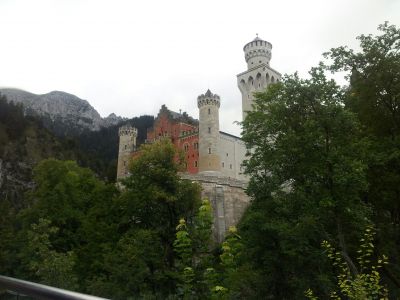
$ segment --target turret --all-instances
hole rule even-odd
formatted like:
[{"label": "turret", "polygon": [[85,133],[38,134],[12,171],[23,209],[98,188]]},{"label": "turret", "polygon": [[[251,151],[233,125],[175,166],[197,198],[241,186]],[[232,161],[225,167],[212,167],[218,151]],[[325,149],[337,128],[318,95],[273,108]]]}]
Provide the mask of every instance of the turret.
[{"label": "turret", "polygon": [[280,80],[281,74],[270,67],[272,44],[257,37],[255,39],[245,45],[243,49],[245,55],[245,59],[247,63],[247,71],[244,72],[237,75],[237,83],[242,95],[242,109],[243,121],[247,111],[252,111],[253,109],[254,98],[253,93],[263,91],[270,85]]},{"label": "turret", "polygon": [[212,94],[209,89],[205,94],[198,96],[197,101],[199,112],[199,173],[209,173],[218,175],[221,170],[221,161],[219,153],[219,117],[220,97],[216,94]]},{"label": "turret", "polygon": [[136,140],[138,132],[136,128],[126,125],[119,128],[119,149],[118,160],[117,175],[117,179],[120,179],[128,175],[128,165],[133,153],[136,149]]},{"label": "turret", "polygon": [[254,40],[248,43],[244,46],[243,50],[245,53],[245,59],[248,65],[248,70],[263,64],[268,65],[270,61],[271,57],[272,44],[266,41],[262,40],[257,36]]}]

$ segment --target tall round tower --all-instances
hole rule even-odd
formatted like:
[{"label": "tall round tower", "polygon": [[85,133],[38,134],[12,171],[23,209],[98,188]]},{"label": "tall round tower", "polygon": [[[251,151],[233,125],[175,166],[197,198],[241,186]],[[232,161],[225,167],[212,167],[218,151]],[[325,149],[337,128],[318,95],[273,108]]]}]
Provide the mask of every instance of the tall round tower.
[{"label": "tall round tower", "polygon": [[212,94],[209,89],[205,94],[198,96],[197,100],[199,111],[199,172],[213,173],[217,175],[221,170],[221,161],[218,149],[219,143],[219,117],[220,97],[216,94]]},{"label": "tall round tower", "polygon": [[119,127],[119,151],[118,158],[117,175],[117,179],[120,179],[128,175],[128,165],[133,153],[136,149],[136,140],[138,132],[136,128],[129,125]]},{"label": "tall round tower", "polygon": [[242,95],[242,109],[243,121],[247,111],[252,111],[254,99],[253,93],[263,91],[270,85],[280,80],[281,74],[270,67],[272,44],[261,39],[257,36],[255,39],[245,45],[243,49],[245,55],[245,59],[247,63],[247,71],[244,72],[237,75],[237,83]]},{"label": "tall round tower", "polygon": [[256,67],[262,64],[269,65],[270,59],[271,61],[271,56],[272,44],[266,41],[262,40],[257,36],[254,40],[248,43],[244,46],[243,50],[245,53],[245,59],[247,63],[249,69]]}]

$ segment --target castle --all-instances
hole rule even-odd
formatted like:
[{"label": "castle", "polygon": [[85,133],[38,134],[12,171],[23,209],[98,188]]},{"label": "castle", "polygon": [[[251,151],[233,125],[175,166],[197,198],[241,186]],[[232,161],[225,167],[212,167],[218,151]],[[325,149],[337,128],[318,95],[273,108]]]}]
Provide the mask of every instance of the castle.
[{"label": "castle", "polygon": [[[221,242],[227,229],[238,222],[249,202],[249,198],[245,193],[246,184],[248,180],[242,171],[242,163],[245,159],[246,149],[245,145],[241,138],[222,131],[219,127],[219,110],[221,103],[221,97],[207,89],[207,92],[197,97],[197,104],[199,111],[199,120],[195,119],[184,113],[173,112],[164,105],[160,109],[152,128],[148,130],[146,142],[151,143],[161,138],[170,138],[173,144],[185,154],[186,162],[186,170],[181,177],[199,182],[202,187],[202,196],[210,199],[214,213],[214,234],[217,241]],[[269,66],[271,55],[272,45],[268,42],[261,39],[257,36],[254,40],[246,44],[243,48],[247,65],[247,70],[237,75],[237,83],[242,95],[242,115],[244,120],[247,111],[251,111],[254,98],[254,92],[263,91],[270,85],[280,80],[280,74]],[[128,163],[137,152],[136,143],[137,129],[129,126],[122,126],[119,130],[120,139],[118,161],[117,180],[129,175],[128,168]]]}]

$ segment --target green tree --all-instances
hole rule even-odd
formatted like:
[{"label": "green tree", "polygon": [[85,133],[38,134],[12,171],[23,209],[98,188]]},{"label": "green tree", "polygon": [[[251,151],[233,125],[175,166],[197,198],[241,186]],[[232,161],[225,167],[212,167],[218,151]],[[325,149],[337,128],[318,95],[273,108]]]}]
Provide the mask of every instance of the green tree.
[{"label": "green tree", "polygon": [[[380,271],[385,264],[387,264],[387,258],[384,254],[382,258],[378,258],[376,263],[373,263],[375,230],[373,226],[369,225],[366,229],[363,238],[360,240],[361,244],[358,254],[357,260],[360,272],[357,274],[352,274],[347,264],[343,261],[342,254],[338,251],[327,241],[322,241],[322,246],[327,253],[328,258],[332,261],[332,265],[338,270],[337,281],[337,291],[333,291],[330,296],[330,298],[339,300],[345,297],[345,299],[362,300],[366,299],[387,300],[388,298],[388,292],[386,287],[382,284]],[[308,298],[314,300],[318,299],[309,288],[305,293]]]},{"label": "green tree", "polygon": [[202,299],[209,298],[213,292],[213,290],[219,281],[218,275],[213,267],[213,255],[211,250],[213,246],[212,233],[212,209],[209,199],[204,199],[192,224],[188,225],[184,219],[181,219],[176,229],[176,238],[174,242],[174,250],[177,255],[176,265],[178,273],[177,279],[178,281],[178,294],[186,299]]},{"label": "green tree", "polygon": [[[73,251],[75,257],[73,269],[79,280],[79,291],[86,292],[86,282],[98,273],[103,271],[103,261],[106,250],[111,248],[117,240],[117,215],[114,203],[117,191],[113,185],[107,184],[98,179],[91,170],[79,167],[74,161],[61,161],[53,159],[48,159],[39,163],[34,172],[35,188],[28,195],[30,205],[19,214],[19,221],[22,226],[18,233],[19,237],[16,242],[22,250],[29,241],[30,232],[32,231],[31,224],[39,223],[39,219],[46,219],[58,231],[48,235],[48,247],[58,253],[65,255]],[[19,266],[17,273],[29,278],[35,278],[37,274],[29,267],[31,259],[30,254],[22,251],[21,258],[24,263]],[[58,255],[54,259],[58,259]]]},{"label": "green tree", "polygon": [[328,270],[319,246],[321,240],[330,238],[338,244],[352,272],[357,272],[350,254],[355,251],[352,242],[365,222],[369,211],[361,201],[361,195],[366,189],[365,165],[364,160],[367,144],[360,136],[360,129],[355,115],[344,108],[344,93],[333,80],[327,80],[321,67],[311,69],[309,79],[300,79],[297,75],[285,76],[281,83],[271,86],[267,92],[256,95],[254,111],[249,113],[243,123],[243,138],[251,153],[245,165],[246,173],[251,176],[247,192],[254,199],[239,226],[245,249],[243,263],[249,262],[258,275],[254,282],[265,282],[256,293],[251,295],[256,298],[265,295],[281,299],[288,298],[294,299],[303,297],[303,291],[308,287],[314,287],[318,294],[327,295],[333,280],[332,274]]},{"label": "green tree", "polygon": [[48,220],[40,218],[37,224],[32,224],[31,229],[27,233],[28,244],[24,252],[27,257],[29,257],[29,268],[39,279],[41,283],[52,286],[71,290],[75,290],[77,287],[77,276],[73,269],[75,264],[75,257],[73,251],[69,251],[65,253],[60,253],[52,249],[53,248],[50,242],[50,236],[57,234],[58,228],[51,226],[51,222]]},{"label": "green tree", "polygon": [[[176,226],[181,218],[192,224],[197,211],[201,203],[200,198],[200,189],[198,185],[187,180],[181,179],[178,173],[182,169],[183,159],[169,140],[161,140],[152,144],[142,146],[139,155],[130,163],[130,176],[123,181],[124,189],[118,201],[119,213],[119,219],[118,230],[123,238],[127,232],[140,230],[148,231],[155,236],[159,247],[154,246],[154,261],[146,260],[143,265],[152,270],[151,275],[146,279],[151,291],[156,291],[160,298],[175,294],[176,290],[176,275],[175,268],[177,255],[174,250],[173,244],[175,240]],[[131,281],[129,285],[140,285],[141,279]]]},{"label": "green tree", "polygon": [[[349,87],[346,94],[346,106],[356,114],[361,122],[364,136],[369,138],[371,142],[368,160],[368,190],[364,198],[373,208],[373,221],[377,228],[377,247],[379,252],[387,253],[390,258],[389,264],[384,266],[384,275],[391,280],[390,284],[400,290],[400,242],[399,238],[400,218],[400,84],[400,29],[386,22],[378,27],[379,35],[359,35],[360,50],[356,51],[345,47],[338,47],[325,54],[331,61],[329,68],[332,72],[345,71],[349,79]],[[398,293],[392,297],[400,297]]]}]

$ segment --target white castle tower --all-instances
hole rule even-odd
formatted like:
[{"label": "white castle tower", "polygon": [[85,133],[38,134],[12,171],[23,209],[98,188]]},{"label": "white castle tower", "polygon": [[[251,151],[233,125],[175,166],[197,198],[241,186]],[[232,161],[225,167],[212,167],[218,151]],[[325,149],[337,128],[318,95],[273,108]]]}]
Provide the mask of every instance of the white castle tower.
[{"label": "white castle tower", "polygon": [[136,149],[136,140],[138,132],[137,128],[127,125],[119,127],[119,151],[118,158],[117,175],[117,179],[122,178],[128,175],[128,168],[129,162],[132,156],[132,154]]},{"label": "white castle tower", "polygon": [[273,69],[269,65],[271,57],[272,44],[261,39],[257,36],[254,40],[246,44],[243,49],[245,53],[245,61],[246,59],[248,70],[237,75],[237,83],[242,95],[242,109],[243,121],[245,118],[246,112],[253,110],[252,106],[254,99],[253,93],[263,91],[270,85],[280,80],[281,74]]},{"label": "white castle tower", "polygon": [[221,163],[219,147],[219,117],[220,97],[216,94],[212,94],[209,89],[205,94],[198,96],[197,100],[199,111],[199,172],[205,173],[204,172],[217,175],[221,172]]}]

